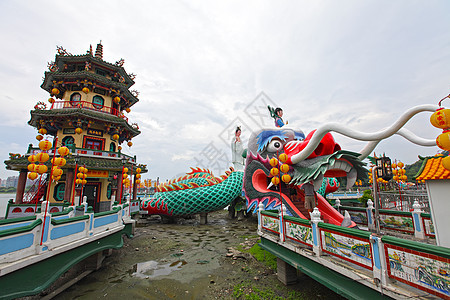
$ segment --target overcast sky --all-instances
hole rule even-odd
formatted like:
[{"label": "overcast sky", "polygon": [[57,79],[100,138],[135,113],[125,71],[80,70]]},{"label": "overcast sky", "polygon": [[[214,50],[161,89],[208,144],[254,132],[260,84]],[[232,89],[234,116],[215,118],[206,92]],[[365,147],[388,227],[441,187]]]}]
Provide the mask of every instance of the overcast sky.
[{"label": "overcast sky", "polygon": [[[290,125],[295,125],[306,133],[327,122],[338,122],[351,128],[367,132],[378,131],[390,125],[407,109],[420,104],[435,104],[450,92],[450,1],[443,1],[225,1],[16,1],[2,0],[0,4],[1,45],[0,66],[0,91],[2,116],[0,120],[0,160],[7,160],[9,152],[24,154],[29,143],[36,144],[36,130],[27,124],[29,112],[38,101],[47,101],[49,94],[40,88],[48,62],[55,60],[56,46],[62,46],[73,55],[85,54],[91,43],[94,48],[101,39],[104,49],[104,60],[113,63],[121,58],[125,59],[124,67],[127,72],[137,74],[133,88],[140,92],[139,101],[128,115],[130,121],[138,123],[142,133],[134,139],[132,148],[123,144],[123,153],[137,156],[139,162],[148,165],[149,171],[144,177],[168,179],[188,171],[191,166],[210,167],[216,174],[231,165],[230,132],[238,125],[243,125],[243,139],[248,138],[251,129],[274,124],[264,106],[268,103],[282,107]],[[382,141],[375,151],[409,164],[417,160],[417,155],[434,155],[439,148],[416,146],[398,136]],[[441,132],[429,123],[430,113],[422,113],[406,124],[406,128],[425,138],[433,139]],[[359,151],[365,145],[335,133],[335,138],[345,150]],[[4,163],[0,170],[0,179],[19,174],[6,170]],[[449,99],[442,104],[450,107]]]}]

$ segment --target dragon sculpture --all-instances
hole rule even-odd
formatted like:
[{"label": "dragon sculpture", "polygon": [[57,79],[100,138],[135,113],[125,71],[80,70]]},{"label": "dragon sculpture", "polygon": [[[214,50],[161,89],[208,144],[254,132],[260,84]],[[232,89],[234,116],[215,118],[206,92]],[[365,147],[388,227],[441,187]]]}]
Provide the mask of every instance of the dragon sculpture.
[{"label": "dragon sculpture", "polygon": [[[437,105],[421,105],[408,110],[392,125],[386,129],[373,133],[364,133],[348,129],[338,123],[328,123],[309,133],[305,138],[303,131],[285,127],[279,128],[261,129],[253,133],[249,139],[244,172],[231,170],[221,177],[216,177],[208,170],[196,168],[182,177],[159,186],[153,197],[142,201],[141,208],[151,214],[176,217],[220,210],[231,204],[244,190],[248,212],[256,211],[261,202],[265,209],[279,209],[282,203],[286,208],[289,215],[309,219],[309,215],[303,208],[304,195],[300,185],[312,181],[316,192],[317,206],[324,221],[337,225],[355,226],[354,222],[344,222],[344,217],[331,206],[325,198],[325,194],[337,190],[338,183],[335,177],[347,177],[347,188],[351,188],[357,179],[363,179],[367,173],[363,161],[381,140],[397,134],[416,144],[424,146],[436,146],[435,140],[428,140],[418,137],[411,132],[401,127],[418,112],[437,110]],[[335,141],[330,132],[335,132],[354,139],[369,142],[359,153],[343,150]],[[287,174],[289,179],[275,185],[271,183],[271,159],[280,157],[280,154],[285,154],[285,167],[283,173]]]},{"label": "dragon sculpture", "polygon": [[190,168],[193,170],[184,176],[164,184],[159,185],[155,194],[149,199],[142,201],[141,206],[141,210],[145,210],[150,214],[156,214],[164,216],[181,217],[204,212],[208,213],[222,209],[229,205],[233,200],[242,194],[243,171],[235,171],[232,168],[220,177],[216,177],[208,170],[197,168]]},{"label": "dragon sculpture", "polygon": [[[300,187],[305,183],[313,182],[316,193],[317,207],[321,213],[322,219],[326,222],[338,225],[355,226],[354,222],[344,222],[344,217],[333,208],[324,197],[324,188],[326,193],[336,188],[333,177],[347,177],[347,189],[351,187],[357,179],[363,179],[367,173],[362,162],[375,148],[380,141],[395,134],[399,135],[416,144],[424,146],[436,146],[436,141],[423,139],[403,128],[406,122],[419,112],[428,111],[434,112],[438,107],[434,105],[420,105],[408,110],[391,126],[381,131],[373,133],[364,133],[349,129],[338,123],[328,123],[309,133],[306,137],[302,131],[285,127],[264,129],[253,132],[249,139],[244,178],[244,188],[248,211],[256,211],[262,202],[264,209],[279,209],[282,203],[287,208],[287,214],[309,220],[309,214],[304,208],[304,194]],[[354,139],[369,142],[359,153],[344,150],[336,143],[330,132],[335,132]],[[287,174],[287,180],[276,185],[273,184],[271,178],[278,174],[271,174],[271,159],[280,157],[280,154],[284,154],[285,165],[283,173]],[[322,193],[317,193],[321,189]]]}]

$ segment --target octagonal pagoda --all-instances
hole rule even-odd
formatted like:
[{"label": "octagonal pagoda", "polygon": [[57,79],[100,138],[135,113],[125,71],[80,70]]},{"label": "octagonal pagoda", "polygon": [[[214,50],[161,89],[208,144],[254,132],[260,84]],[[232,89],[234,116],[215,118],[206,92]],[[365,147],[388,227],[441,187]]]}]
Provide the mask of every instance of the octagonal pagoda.
[{"label": "octagonal pagoda", "polygon": [[[141,176],[135,172],[138,167],[146,173],[146,165],[137,165],[136,158],[121,153],[122,143],[132,147],[131,139],[141,133],[136,123],[131,124],[125,115],[138,100],[136,91],[130,91],[130,87],[134,84],[134,74],[127,74],[123,66],[125,60],[121,59],[113,64],[103,60],[103,46],[99,43],[94,54],[91,46],[85,55],[73,55],[58,46],[55,61],[48,64],[49,71],[46,72],[41,88],[50,93],[50,107],[40,101],[31,112],[31,119],[27,123],[53,137],[57,147],[65,146],[70,149],[70,155],[66,158],[67,162],[63,169],[62,178],[56,182],[43,181],[42,188],[34,189],[29,194],[24,194],[28,162],[27,157],[42,151],[38,148],[30,145],[26,154],[13,156],[5,162],[7,169],[20,171],[19,182],[15,203],[42,201],[48,193],[50,202],[67,201],[73,203],[75,196],[87,196],[88,203],[96,212],[109,209],[112,195],[117,199],[123,196],[122,177],[124,167],[128,168],[128,175],[134,175],[134,188],[131,192],[136,199],[136,180]],[[82,188],[75,186],[76,166],[83,166],[88,169],[87,182]],[[52,158],[55,147],[47,152]],[[46,162],[47,166],[51,169],[51,162]],[[45,192],[48,185],[50,191]]]}]

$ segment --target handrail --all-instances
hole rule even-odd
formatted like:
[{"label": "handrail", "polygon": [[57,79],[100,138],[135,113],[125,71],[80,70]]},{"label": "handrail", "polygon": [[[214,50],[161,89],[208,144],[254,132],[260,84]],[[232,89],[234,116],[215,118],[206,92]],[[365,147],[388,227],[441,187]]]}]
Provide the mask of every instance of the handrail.
[{"label": "handrail", "polygon": [[103,216],[108,215],[115,214],[122,209],[119,207],[114,207],[112,210],[108,211],[101,212],[97,213],[94,213],[94,218]]},{"label": "handrail", "polygon": [[78,216],[70,218],[60,219],[51,219],[51,224],[54,225],[58,225],[75,222],[78,221],[88,219],[90,218],[89,215],[81,215],[83,216]]},{"label": "handrail", "polygon": [[60,212],[51,213],[51,216],[54,217],[63,215],[67,215],[68,214],[72,211],[73,211],[73,207],[68,207],[70,208],[67,208]]},{"label": "handrail", "polygon": [[[100,150],[85,148],[72,147],[68,146],[69,150],[72,155],[78,155],[82,157],[87,156],[91,157],[92,156],[100,156],[118,160],[122,158],[126,158],[129,162],[136,163],[136,157],[133,157],[120,152],[113,152],[104,150]],[[39,147],[29,147],[28,152],[27,150],[26,156],[39,153],[44,152],[48,153],[49,155],[53,154],[53,149],[46,151],[41,151]],[[56,155],[59,156],[58,152]]]},{"label": "handrail", "polygon": [[42,223],[42,219],[38,219],[34,221],[31,224],[19,227],[17,227],[0,231],[0,237],[3,237],[15,234],[17,234],[33,230],[34,228],[38,226]]},{"label": "handrail", "polygon": [[20,218],[4,219],[0,220],[0,225],[10,224],[22,222],[26,221],[35,220],[37,216],[35,215],[31,215],[33,216],[19,217]]},{"label": "handrail", "polygon": [[99,112],[110,114],[121,118],[127,121],[128,123],[128,118],[121,113],[118,109],[112,107],[104,106],[106,105],[95,104],[91,102],[83,101],[56,101],[51,105],[50,110],[55,109],[77,109],[81,108]]}]

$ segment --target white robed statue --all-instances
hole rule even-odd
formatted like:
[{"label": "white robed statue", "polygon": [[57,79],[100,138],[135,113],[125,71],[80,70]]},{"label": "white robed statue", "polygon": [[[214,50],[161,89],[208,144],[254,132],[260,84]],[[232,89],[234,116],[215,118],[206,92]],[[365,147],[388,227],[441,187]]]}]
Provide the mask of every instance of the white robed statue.
[{"label": "white robed statue", "polygon": [[242,171],[244,170],[244,158],[242,155],[244,150],[242,144],[240,136],[241,134],[241,130],[239,126],[235,131],[235,135],[232,140],[231,144],[232,154],[232,162],[235,170]]}]

